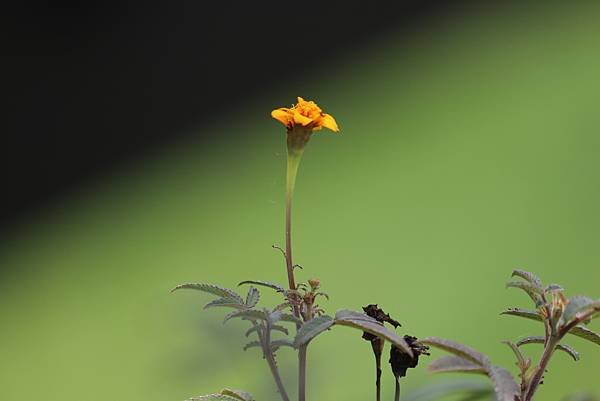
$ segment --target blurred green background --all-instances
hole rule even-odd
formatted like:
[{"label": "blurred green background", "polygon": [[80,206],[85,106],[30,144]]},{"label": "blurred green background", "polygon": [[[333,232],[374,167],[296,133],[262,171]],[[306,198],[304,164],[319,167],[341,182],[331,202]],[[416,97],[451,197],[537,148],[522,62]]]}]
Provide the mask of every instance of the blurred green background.
[{"label": "blurred green background", "polygon": [[[541,325],[498,315],[504,307],[530,306],[522,292],[503,288],[513,268],[520,267],[537,273],[547,282],[560,282],[570,294],[598,295],[600,252],[598,245],[600,86],[600,4],[591,2],[568,8],[496,8],[494,13],[466,9],[459,17],[441,19],[436,29],[390,32],[375,43],[327,63],[307,58],[306,74],[281,82],[278,88],[190,130],[211,134],[210,142],[179,142],[71,194],[60,206],[32,219],[0,244],[2,329],[0,333],[0,399],[89,400],[179,400],[229,387],[250,390],[258,400],[277,400],[266,366],[256,350],[240,352],[245,340],[241,321],[222,326],[220,310],[201,311],[209,296],[192,292],[169,294],[168,290],[183,281],[211,282],[233,287],[242,279],[266,279],[285,283],[284,260],[270,245],[283,242],[284,128],[268,116],[271,109],[293,103],[296,95],[315,100],[338,120],[343,134],[317,133],[308,147],[300,170],[295,205],[295,259],[305,267],[299,278],[319,277],[332,300],[322,305],[331,313],[340,308],[358,309],[364,304],[377,302],[404,324],[401,331],[418,336],[435,335],[461,341],[490,355],[494,361],[515,371],[510,351],[500,341],[540,333]],[[310,400],[371,399],[373,390],[371,350],[356,331],[337,327],[315,340],[309,351]],[[579,390],[599,391],[599,347],[575,337],[568,340],[583,356],[576,365],[564,354],[556,355],[537,399],[554,401]],[[294,394],[295,358],[290,350],[280,351],[280,364]],[[408,392],[433,380],[423,368],[410,372],[404,386]],[[392,396],[392,376],[385,372],[385,398]],[[279,299],[264,292],[266,305]]]}]

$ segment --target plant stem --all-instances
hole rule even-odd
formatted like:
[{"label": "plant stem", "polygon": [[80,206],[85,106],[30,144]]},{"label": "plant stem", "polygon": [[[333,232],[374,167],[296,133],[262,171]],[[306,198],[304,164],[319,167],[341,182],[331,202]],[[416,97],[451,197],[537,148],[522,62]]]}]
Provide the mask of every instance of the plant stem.
[{"label": "plant stem", "polygon": [[[287,166],[286,199],[286,212],[285,217],[286,221],[285,228],[285,233],[286,249],[285,253],[286,259],[286,264],[289,287],[292,291],[296,289],[296,285],[294,275],[294,271],[292,255],[292,241],[291,237],[292,223],[292,201],[297,173],[303,152],[302,150],[295,150],[288,148]],[[300,317],[296,307],[295,314]]]},{"label": "plant stem", "polygon": [[381,378],[382,372],[381,365],[382,345],[381,339],[377,338],[377,339],[371,341],[372,348],[374,353],[376,364],[376,401],[381,401]]},{"label": "plant stem", "polygon": [[281,378],[270,343],[271,340],[270,335],[271,330],[269,325],[265,329],[264,336],[261,340],[264,355],[270,368],[273,377],[283,401],[290,401],[289,397],[286,390]]},{"label": "plant stem", "polygon": [[400,378],[398,377],[396,377],[395,389],[395,393],[394,400],[396,401],[400,401]]},{"label": "plant stem", "polygon": [[277,366],[272,352],[269,351],[266,356],[267,361],[269,365],[271,372],[283,401],[290,401],[289,397],[286,390],[284,386]]},{"label": "plant stem", "polygon": [[299,390],[298,399],[300,401],[306,401],[306,372],[307,352],[307,348],[308,344],[305,345],[300,346],[298,351],[299,361],[299,383],[298,392]]},{"label": "plant stem", "polygon": [[531,401],[540,383],[545,372],[547,366],[557,345],[558,345],[560,339],[553,336],[551,336],[546,343],[542,356],[539,363],[535,374],[530,382],[529,387],[523,401]]}]

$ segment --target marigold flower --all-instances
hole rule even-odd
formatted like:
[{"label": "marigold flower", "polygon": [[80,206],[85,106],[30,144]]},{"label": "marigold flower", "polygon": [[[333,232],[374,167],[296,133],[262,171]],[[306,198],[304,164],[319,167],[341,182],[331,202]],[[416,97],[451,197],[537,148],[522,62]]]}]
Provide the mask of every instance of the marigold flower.
[{"label": "marigold flower", "polygon": [[301,97],[297,97],[298,103],[290,108],[279,108],[272,111],[271,116],[286,126],[288,130],[292,130],[296,126],[304,127],[313,131],[318,130],[324,127],[334,132],[339,132],[338,126],[335,120],[331,115],[324,113],[320,107],[313,101],[306,101]]}]

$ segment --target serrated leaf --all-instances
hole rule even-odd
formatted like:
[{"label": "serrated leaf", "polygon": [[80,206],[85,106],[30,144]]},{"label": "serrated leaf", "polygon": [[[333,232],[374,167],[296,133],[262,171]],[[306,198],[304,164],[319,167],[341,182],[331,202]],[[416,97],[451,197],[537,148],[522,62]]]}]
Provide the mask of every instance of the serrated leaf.
[{"label": "serrated leaf", "polygon": [[287,346],[288,347],[294,348],[294,344],[292,340],[288,339],[277,339],[270,342],[272,352],[275,352],[281,347]]},{"label": "serrated leaf", "polygon": [[571,297],[564,311],[563,315],[563,319],[565,323],[567,323],[574,319],[578,313],[582,312],[596,308],[600,309],[600,301],[596,301],[586,296],[579,295]]},{"label": "serrated leaf", "polygon": [[245,309],[247,305],[238,303],[237,300],[230,298],[218,298],[206,304],[203,308],[206,309],[214,307],[230,307],[238,309]]},{"label": "serrated leaf", "polygon": [[335,324],[357,328],[361,330],[382,338],[389,341],[406,353],[412,357],[413,357],[413,351],[403,338],[399,337],[396,333],[390,331],[382,325],[383,324],[365,314],[348,310],[341,310],[336,313],[334,320]]},{"label": "serrated leaf", "polygon": [[487,369],[491,365],[488,357],[481,353],[469,347],[451,340],[444,339],[436,337],[429,337],[419,341],[423,343],[446,351],[471,361]]},{"label": "serrated leaf", "polygon": [[496,395],[498,401],[514,401],[516,396],[520,393],[520,388],[511,374],[504,368],[497,366],[491,366],[488,372],[488,374],[494,385],[494,388]]},{"label": "serrated leaf", "polygon": [[244,391],[233,389],[225,389],[221,391],[221,394],[233,397],[241,401],[254,401],[254,400],[253,396],[249,393]]},{"label": "serrated leaf", "polygon": [[267,315],[265,312],[257,310],[243,310],[239,311],[235,311],[227,315],[224,319],[223,323],[225,323],[231,319],[236,318],[245,318],[253,320],[267,320]]},{"label": "serrated leaf", "polygon": [[577,325],[569,331],[569,333],[592,342],[598,345],[600,345],[600,334],[593,331],[581,325]]},{"label": "serrated leaf", "polygon": [[259,327],[260,326],[256,325],[254,326],[253,326],[249,329],[246,331],[245,336],[247,337],[251,334],[255,332],[258,332]]},{"label": "serrated leaf", "polygon": [[298,324],[302,324],[302,320],[301,320],[292,314],[286,313],[280,312],[282,311],[278,311],[271,314],[271,322],[274,323],[278,321],[284,321],[293,323]]},{"label": "serrated leaf", "polygon": [[506,344],[512,350],[515,355],[517,359],[518,365],[520,367],[525,366],[525,358],[518,347],[518,343],[516,344],[510,341],[503,341],[502,343]]},{"label": "serrated leaf", "polygon": [[509,288],[517,288],[521,289],[527,293],[529,297],[533,300],[535,305],[538,306],[542,304],[542,300],[541,296],[542,290],[536,286],[528,282],[518,281],[507,282],[506,287]]},{"label": "serrated leaf", "polygon": [[170,291],[173,292],[182,289],[190,289],[197,290],[205,292],[224,298],[230,298],[235,299],[238,303],[243,304],[244,302],[242,298],[235,292],[229,289],[215,285],[211,284],[201,283],[186,283],[177,286]]},{"label": "serrated leaf", "polygon": [[509,315],[516,316],[538,321],[543,321],[543,319],[539,312],[532,310],[517,308],[511,308],[501,312],[501,315]]},{"label": "serrated leaf", "polygon": [[427,368],[429,372],[436,373],[479,373],[486,374],[485,369],[480,365],[471,361],[456,355],[447,355],[434,360],[430,363]]},{"label": "serrated leaf", "polygon": [[259,280],[246,280],[241,282],[237,285],[252,284],[267,287],[275,290],[278,292],[285,292],[285,288],[279,284],[267,281]]},{"label": "serrated leaf", "polygon": [[248,308],[253,308],[259,302],[260,298],[260,293],[258,289],[254,287],[250,287],[247,294],[245,303]]},{"label": "serrated leaf", "polygon": [[328,330],[334,323],[333,318],[327,315],[323,315],[314,318],[311,320],[303,324],[297,333],[294,342],[294,346],[297,348],[308,343],[315,337],[324,331]]},{"label": "serrated leaf", "polygon": [[211,395],[206,395],[194,397],[188,399],[185,401],[239,401],[239,399],[237,398],[232,397],[228,395],[220,394],[209,394]]},{"label": "serrated leaf", "polygon": [[261,347],[261,343],[258,341],[254,341],[247,343],[243,348],[244,352],[245,351],[250,348],[257,347]]},{"label": "serrated leaf", "polygon": [[514,276],[520,277],[524,279],[541,290],[542,290],[542,283],[540,278],[534,274],[530,272],[523,270],[519,269],[515,269],[512,273],[511,277],[516,277]]},{"label": "serrated leaf", "polygon": [[[465,393],[469,400],[476,400],[493,394],[493,388],[486,382],[467,380],[454,380],[450,381],[444,381],[428,385],[411,392],[401,399],[404,401],[437,401],[441,399],[446,399],[449,395],[454,394]],[[467,398],[461,398],[461,400],[465,400]]]},{"label": "serrated leaf", "polygon": [[[543,336],[530,336],[519,340],[516,344],[518,346],[529,344],[545,344],[545,340]],[[567,353],[576,361],[580,360],[580,356],[578,352],[570,346],[562,344],[558,344],[556,348]]]},{"label": "serrated leaf", "polygon": [[285,302],[278,305],[273,308],[273,311],[282,311],[288,308],[291,308],[291,304],[289,302]]}]

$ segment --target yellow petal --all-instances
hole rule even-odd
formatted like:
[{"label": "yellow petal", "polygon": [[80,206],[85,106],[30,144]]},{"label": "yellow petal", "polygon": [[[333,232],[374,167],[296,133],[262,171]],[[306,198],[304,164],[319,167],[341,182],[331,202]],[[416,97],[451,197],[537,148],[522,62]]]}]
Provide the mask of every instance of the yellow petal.
[{"label": "yellow petal", "polygon": [[292,114],[289,109],[285,108],[279,108],[281,109],[276,109],[271,112],[271,116],[275,119],[279,121],[286,126],[288,126],[292,119]]},{"label": "yellow petal", "polygon": [[334,132],[339,132],[339,129],[337,124],[335,120],[331,115],[327,114],[323,114],[320,120],[319,125],[329,129]]},{"label": "yellow petal", "polygon": [[297,99],[297,104],[301,104],[305,102],[305,100],[301,97],[298,96]]},{"label": "yellow petal", "polygon": [[312,122],[314,121],[311,118],[304,116],[299,112],[295,110],[294,111],[293,115],[294,123],[299,124],[303,125],[301,126],[306,126]]}]

